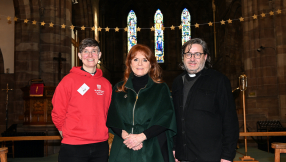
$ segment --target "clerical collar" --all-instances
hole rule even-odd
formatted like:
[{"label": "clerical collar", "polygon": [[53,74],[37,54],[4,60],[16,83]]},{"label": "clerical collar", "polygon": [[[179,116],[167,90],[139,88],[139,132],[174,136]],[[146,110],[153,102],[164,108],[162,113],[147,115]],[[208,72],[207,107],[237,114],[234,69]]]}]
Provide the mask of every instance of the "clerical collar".
[{"label": "clerical collar", "polygon": [[191,77],[196,77],[196,74],[187,74]]},{"label": "clerical collar", "polygon": [[187,73],[189,75],[186,75],[186,79],[189,81],[191,81],[195,79],[200,76],[202,72],[204,69],[202,69],[202,70],[195,74],[191,74]]},{"label": "clerical collar", "polygon": [[[88,73],[90,72],[87,72],[87,71],[82,68],[84,67],[81,67],[81,71],[82,70]],[[93,77],[94,75],[96,72],[96,71],[94,73],[90,73]]]}]

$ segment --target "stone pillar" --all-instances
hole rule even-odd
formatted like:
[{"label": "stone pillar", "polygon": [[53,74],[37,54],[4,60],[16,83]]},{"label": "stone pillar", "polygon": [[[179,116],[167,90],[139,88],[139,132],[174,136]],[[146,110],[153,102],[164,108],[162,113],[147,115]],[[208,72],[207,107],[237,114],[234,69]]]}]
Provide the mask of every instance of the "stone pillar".
[{"label": "stone pillar", "polygon": [[[15,12],[15,16],[19,19],[15,23],[15,57],[14,55],[15,61],[15,74],[14,72],[15,80],[15,85],[14,90],[15,98],[14,102],[15,118],[15,122],[19,121],[18,116],[23,114],[24,110],[23,111],[24,103],[22,97],[22,92],[20,88],[24,87],[24,86],[28,85],[29,80],[35,78],[39,78],[39,52],[40,54],[39,47],[39,29],[40,25],[34,25],[30,22],[34,20],[39,21],[39,6],[38,1],[33,1],[34,3],[32,4],[28,1],[18,0],[14,0]],[[27,18],[29,21],[27,24],[22,21]],[[33,11],[33,13],[30,12]]]},{"label": "stone pillar", "polygon": [[[46,25],[40,27],[40,43],[39,47],[40,49],[39,59],[41,63],[40,66],[40,76],[44,81],[46,86],[55,86],[59,83],[58,72],[58,65],[59,67],[58,61],[52,59],[55,57],[59,57],[59,53],[61,53],[61,57],[67,60],[62,62],[60,80],[64,75],[68,74],[71,67],[71,32],[70,25],[72,25],[72,18],[71,1],[69,0],[58,1],[54,0],[43,0],[41,5],[39,4],[40,9],[39,18],[41,22],[44,21]],[[49,22],[55,24],[53,27],[49,27]],[[61,28],[62,23],[66,25],[66,28]]]},{"label": "stone pillar", "polygon": [[[70,29],[72,13],[71,10],[71,0],[65,0],[60,1],[50,0],[30,1],[26,0],[14,0],[15,12],[15,16],[19,18],[17,22],[15,22],[15,84],[14,91],[15,97],[14,101],[15,117],[15,122],[19,121],[19,116],[23,114],[23,110],[24,104],[21,88],[28,85],[28,83],[31,79],[42,78],[46,86],[56,86],[58,83],[57,73],[58,67],[57,61],[53,61],[53,57],[58,57],[59,52],[62,52],[62,57],[67,59],[62,65],[61,76],[62,77],[70,71],[71,46],[71,33]],[[66,28],[62,29],[60,25],[67,24]],[[53,27],[49,27],[49,22],[55,24]],[[44,22],[47,23],[43,26],[41,26],[40,22]],[[24,19],[29,19],[28,23],[23,22]],[[32,24],[33,20],[37,21],[36,25]]]}]

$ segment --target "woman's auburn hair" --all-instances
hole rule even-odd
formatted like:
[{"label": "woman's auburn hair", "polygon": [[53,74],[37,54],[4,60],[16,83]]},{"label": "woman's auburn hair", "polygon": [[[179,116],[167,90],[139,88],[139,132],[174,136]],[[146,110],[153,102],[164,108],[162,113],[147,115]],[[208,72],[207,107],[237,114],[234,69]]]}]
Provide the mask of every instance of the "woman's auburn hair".
[{"label": "woman's auburn hair", "polygon": [[143,53],[148,61],[150,62],[151,68],[150,68],[148,73],[152,80],[156,83],[162,83],[163,81],[161,76],[162,72],[162,71],[159,65],[158,64],[155,56],[149,47],[145,45],[139,44],[135,45],[130,49],[130,50],[126,58],[125,63],[126,68],[124,74],[123,83],[122,85],[117,87],[117,91],[115,92],[125,92],[126,88],[125,89],[125,85],[131,73],[132,73],[131,64],[132,59],[136,56],[138,52],[139,52]]}]

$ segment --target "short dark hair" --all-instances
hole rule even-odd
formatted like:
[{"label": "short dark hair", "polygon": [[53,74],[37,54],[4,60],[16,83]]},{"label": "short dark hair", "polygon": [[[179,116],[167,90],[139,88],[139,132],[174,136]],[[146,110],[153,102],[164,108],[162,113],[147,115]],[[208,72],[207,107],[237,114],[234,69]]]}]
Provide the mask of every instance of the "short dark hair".
[{"label": "short dark hair", "polygon": [[[185,43],[183,45],[181,51],[182,49],[181,54],[183,58],[184,56],[184,54],[187,47],[190,46],[190,48],[191,48],[193,44],[197,44],[201,45],[203,49],[203,53],[206,54],[207,54],[207,58],[205,64],[205,68],[210,68],[212,67],[211,62],[211,58],[210,53],[207,46],[207,43],[203,40],[199,38],[194,38],[192,39],[191,39]],[[182,63],[181,67],[184,71],[185,69],[183,62]]]},{"label": "short dark hair", "polygon": [[99,43],[94,39],[92,38],[86,38],[82,40],[79,45],[79,50],[80,54],[86,47],[97,47],[97,45],[100,53]]}]

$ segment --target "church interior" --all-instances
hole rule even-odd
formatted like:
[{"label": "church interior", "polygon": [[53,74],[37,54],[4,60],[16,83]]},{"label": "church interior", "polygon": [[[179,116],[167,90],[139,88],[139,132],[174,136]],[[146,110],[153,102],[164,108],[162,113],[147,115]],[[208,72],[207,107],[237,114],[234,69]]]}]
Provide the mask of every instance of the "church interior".
[{"label": "church interior", "polygon": [[[247,88],[245,92],[245,107],[246,127],[248,132],[286,131],[286,24],[282,25],[286,19],[286,0],[135,0],[43,0],[14,0],[12,1],[0,1],[0,84],[1,88],[0,99],[0,130],[1,136],[54,136],[59,135],[51,119],[52,99],[53,93],[57,85],[73,66],[82,66],[77,56],[79,42],[85,38],[95,38],[99,43],[102,55],[97,67],[103,71],[103,75],[114,85],[123,79],[123,74],[125,67],[124,62],[129,49],[129,39],[128,16],[131,10],[136,14],[136,29],[136,43],[145,44],[156,52],[158,43],[155,37],[156,20],[154,16],[156,11],[160,10],[162,17],[161,39],[164,53],[159,64],[163,71],[163,79],[172,91],[172,81],[184,71],[179,67],[182,62],[181,51],[183,38],[182,17],[183,10],[187,9],[189,16],[189,38],[201,38],[207,42],[211,55],[212,68],[226,75],[231,82],[240,126],[240,132],[244,132],[244,109],[241,100],[242,92],[239,88],[240,83],[239,77],[244,74],[247,78]],[[280,138],[276,137],[248,137],[249,145],[268,151],[269,147],[265,141],[270,142],[278,138],[280,142],[286,142],[286,135]],[[60,140],[49,140],[47,145],[42,141],[34,145],[43,146],[39,149],[44,156],[51,155],[59,152]],[[244,137],[240,137],[240,145],[244,145]],[[18,147],[26,144],[18,142]],[[15,157],[17,147],[15,141]],[[21,155],[20,151],[16,154]]]}]

